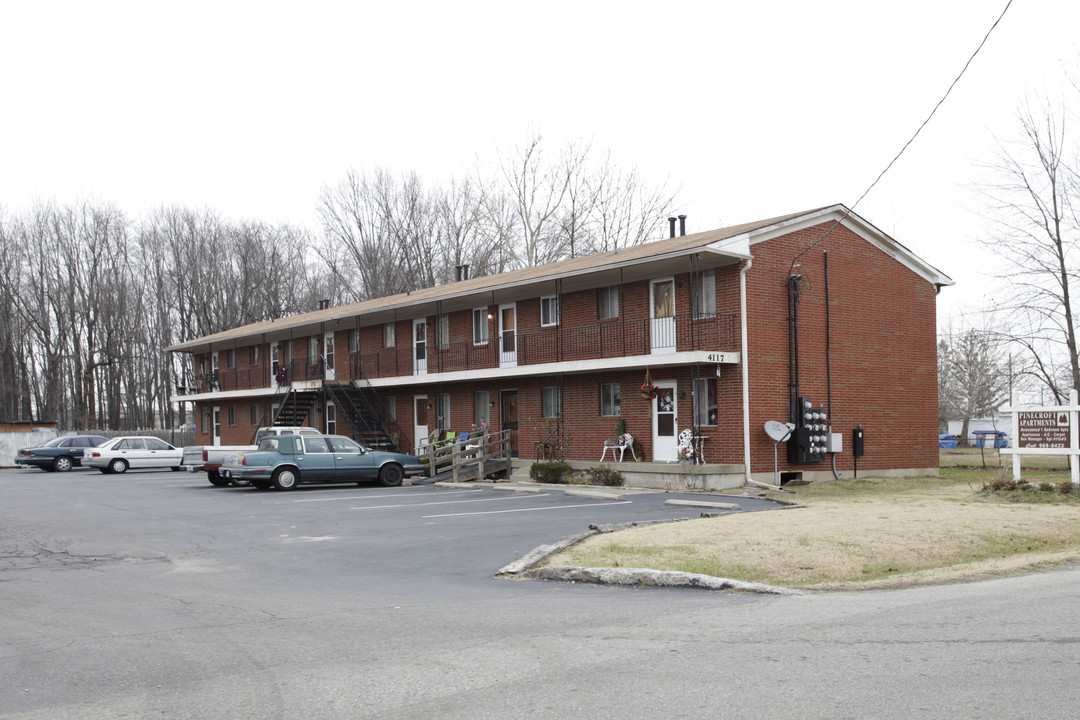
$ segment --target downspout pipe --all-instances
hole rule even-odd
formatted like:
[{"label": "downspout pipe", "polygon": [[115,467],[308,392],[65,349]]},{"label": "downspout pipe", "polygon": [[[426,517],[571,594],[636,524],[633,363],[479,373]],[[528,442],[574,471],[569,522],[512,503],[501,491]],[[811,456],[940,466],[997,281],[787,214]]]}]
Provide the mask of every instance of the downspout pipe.
[{"label": "downspout pipe", "polygon": [[742,367],[743,429],[744,461],[744,479],[746,483],[752,483],[751,476],[751,456],[749,378],[748,333],[746,275],[752,266],[752,258],[748,258],[739,273],[741,351],[740,360]]}]

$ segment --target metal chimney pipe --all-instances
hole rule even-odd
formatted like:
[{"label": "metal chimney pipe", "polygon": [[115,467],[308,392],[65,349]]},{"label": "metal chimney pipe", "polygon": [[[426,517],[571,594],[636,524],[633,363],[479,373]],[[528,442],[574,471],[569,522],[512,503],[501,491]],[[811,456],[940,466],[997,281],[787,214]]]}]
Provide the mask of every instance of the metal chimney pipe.
[{"label": "metal chimney pipe", "polygon": [[686,232],[686,228],[685,224],[687,216],[684,213],[678,216],[680,223],[680,236],[685,236]]},{"label": "metal chimney pipe", "polygon": [[676,217],[669,217],[668,219],[670,227],[670,238],[676,237],[676,227],[675,229]]}]

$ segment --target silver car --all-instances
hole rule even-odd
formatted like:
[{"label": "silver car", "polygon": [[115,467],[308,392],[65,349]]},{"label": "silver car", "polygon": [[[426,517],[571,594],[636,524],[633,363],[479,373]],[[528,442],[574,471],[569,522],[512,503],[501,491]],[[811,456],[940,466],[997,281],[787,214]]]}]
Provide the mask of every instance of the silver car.
[{"label": "silver car", "polygon": [[105,473],[124,473],[130,468],[140,469],[145,468],[168,467],[175,471],[181,470],[183,451],[158,438],[150,436],[129,437],[116,437],[103,445],[85,450],[82,462],[84,466],[96,468]]}]

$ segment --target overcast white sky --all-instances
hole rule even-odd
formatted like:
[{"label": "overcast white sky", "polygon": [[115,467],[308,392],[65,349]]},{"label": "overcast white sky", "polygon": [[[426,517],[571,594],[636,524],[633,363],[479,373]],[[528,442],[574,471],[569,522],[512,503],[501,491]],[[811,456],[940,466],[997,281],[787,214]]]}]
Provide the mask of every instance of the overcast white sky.
[{"label": "overcast white sky", "polygon": [[[0,115],[0,204],[10,213],[25,210],[36,200],[108,200],[137,218],[163,203],[212,208],[227,217],[293,222],[316,229],[315,206],[321,187],[338,182],[349,168],[412,171],[433,181],[461,175],[538,129],[555,147],[575,138],[611,152],[618,163],[683,188],[684,203],[669,214],[687,213],[691,232],[842,202],[851,207],[925,119],[1002,10],[1007,0],[910,0],[900,3],[831,0],[612,2],[327,2],[120,2],[64,1],[0,3],[0,54],[4,98]],[[993,151],[993,137],[1014,134],[1016,109],[1029,95],[1062,95],[1062,67],[1077,70],[1080,3],[1070,0],[1017,0],[937,116],[856,211],[959,282],[940,297],[941,315],[982,303],[985,291],[975,238],[986,231],[970,186]]]}]

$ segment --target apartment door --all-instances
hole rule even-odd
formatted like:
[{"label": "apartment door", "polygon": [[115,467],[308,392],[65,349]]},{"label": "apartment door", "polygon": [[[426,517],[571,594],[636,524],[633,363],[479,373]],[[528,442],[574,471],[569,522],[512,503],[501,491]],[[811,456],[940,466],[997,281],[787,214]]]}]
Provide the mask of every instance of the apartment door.
[{"label": "apartment door", "polygon": [[500,367],[515,367],[517,363],[516,318],[516,303],[499,305],[499,319]]},{"label": "apartment door", "polygon": [[651,312],[651,326],[650,341],[652,354],[668,354],[676,352],[675,295],[675,287],[673,278],[667,278],[660,280],[655,280],[650,284],[651,296],[650,308]]},{"label": "apartment door", "polygon": [[416,451],[419,452],[422,446],[427,444],[429,432],[428,421],[427,395],[416,395],[414,398],[414,434]]},{"label": "apartment door", "polygon": [[501,420],[501,430],[508,431],[508,440],[512,457],[518,458],[518,427],[517,394],[517,390],[501,391],[501,400],[500,404],[501,410],[500,416]]},{"label": "apartment door", "polygon": [[427,326],[425,318],[419,318],[413,320],[414,360],[414,370],[415,374],[426,374],[427,370]]},{"label": "apartment door", "polygon": [[677,442],[678,430],[677,407],[677,383],[673,381],[659,381],[654,383],[657,390],[656,395],[652,402],[653,422],[653,462],[672,462],[677,461]]},{"label": "apartment door", "polygon": [[270,344],[271,386],[278,384],[281,374],[280,372],[282,367],[280,355],[280,344],[276,342]]},{"label": "apartment door", "polygon": [[213,409],[212,446],[221,446],[221,424],[220,415],[221,411],[219,406],[214,406]]},{"label": "apartment door", "polygon": [[336,380],[335,367],[335,341],[333,332],[328,332],[324,334],[323,351],[323,363],[325,370],[325,379],[332,381]]},{"label": "apartment door", "polygon": [[221,388],[219,370],[219,353],[214,351],[211,355],[211,391],[219,391]]}]

